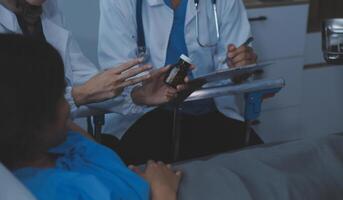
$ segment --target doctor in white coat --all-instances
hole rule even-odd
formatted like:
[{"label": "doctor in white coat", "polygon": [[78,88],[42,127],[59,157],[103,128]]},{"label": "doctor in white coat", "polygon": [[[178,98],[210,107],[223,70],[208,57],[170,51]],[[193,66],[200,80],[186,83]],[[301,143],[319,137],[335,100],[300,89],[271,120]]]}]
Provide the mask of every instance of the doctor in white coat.
[{"label": "doctor in white coat", "polygon": [[[197,77],[217,70],[246,65],[256,63],[257,57],[252,48],[244,44],[251,35],[250,28],[245,8],[241,0],[142,0],[141,17],[137,13],[138,7],[137,0],[100,0],[100,23],[98,56],[101,67],[112,66],[130,58],[134,58],[138,47],[138,39],[142,34],[138,32],[138,26],[143,25],[145,45],[150,56],[148,63],[157,68],[169,64],[176,63],[180,54],[186,54],[192,59],[195,66],[192,76]],[[244,126],[241,110],[243,100],[238,96],[227,96],[204,101],[187,104],[182,109],[182,117],[181,160],[242,147],[244,139]],[[155,108],[142,109],[141,114],[126,116],[118,114],[107,117],[108,121],[105,132],[111,132],[119,138],[123,137],[117,150],[127,162],[141,163],[149,157],[158,160],[170,160],[171,148],[172,110],[168,108],[158,108],[147,114],[145,113]],[[219,39],[217,37],[215,13],[218,17]],[[196,20],[197,16],[199,21],[198,32]],[[142,24],[137,23],[141,18]],[[228,62],[224,62],[228,56]],[[256,141],[261,142],[258,137]]]},{"label": "doctor in white coat", "polygon": [[[119,96],[125,87],[141,82],[150,78],[150,80],[164,72],[165,69],[137,77],[134,76],[148,70],[152,67],[147,64],[137,68],[133,67],[141,63],[141,59],[121,60],[116,67],[108,66],[107,70],[100,70],[84,56],[75,40],[73,40],[71,33],[63,27],[62,17],[58,9],[57,0],[0,0],[0,33],[11,33],[22,34],[40,39],[46,40],[56,48],[62,56],[65,67],[65,75],[68,86],[66,90],[66,98],[71,108],[72,116],[84,115],[91,114],[94,109],[106,112],[114,112],[128,114],[135,113],[135,108],[132,104],[132,97]],[[175,90],[169,91],[164,90],[165,93],[169,92],[169,96],[166,95],[154,101],[166,102]]]}]

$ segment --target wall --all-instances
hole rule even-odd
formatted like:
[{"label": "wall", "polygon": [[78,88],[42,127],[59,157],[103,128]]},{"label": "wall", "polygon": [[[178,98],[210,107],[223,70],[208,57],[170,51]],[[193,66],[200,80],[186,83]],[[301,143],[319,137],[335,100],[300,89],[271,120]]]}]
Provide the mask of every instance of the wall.
[{"label": "wall", "polygon": [[[306,69],[303,74],[304,78],[304,86],[302,99],[303,103],[302,110],[302,119],[304,135],[309,136],[316,136],[343,132],[343,66],[327,66],[318,68]],[[312,33],[307,35],[306,53],[305,60],[305,64],[312,64],[325,62],[324,61],[321,50],[321,37],[320,33]]]}]

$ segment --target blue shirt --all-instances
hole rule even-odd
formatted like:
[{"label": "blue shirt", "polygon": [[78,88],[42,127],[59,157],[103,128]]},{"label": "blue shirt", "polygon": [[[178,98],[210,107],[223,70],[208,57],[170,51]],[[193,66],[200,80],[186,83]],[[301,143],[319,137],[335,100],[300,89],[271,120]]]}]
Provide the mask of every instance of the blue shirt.
[{"label": "blue shirt", "polygon": [[36,197],[40,200],[100,200],[115,200],[119,199],[146,200],[150,199],[149,192],[150,192],[148,184],[141,178],[126,167],[119,157],[111,150],[105,147],[87,139],[79,134],[73,133],[69,133],[66,142],[59,146],[51,150],[51,152],[62,155],[56,161],[56,167],[44,169],[38,168],[23,168],[13,172]]},{"label": "blue shirt", "polygon": [[[174,16],[173,23],[169,39],[168,45],[165,65],[173,64],[177,63],[179,59],[182,54],[188,55],[188,51],[185,39],[185,23],[187,8],[188,0],[181,0],[180,5],[174,9]],[[216,107],[213,99],[208,99],[204,100],[183,103],[181,107],[182,112],[187,114],[198,115],[205,114],[212,111],[216,111]],[[172,9],[172,0],[164,0],[167,5]],[[193,74],[191,72],[189,75],[192,80]]]},{"label": "blue shirt", "polygon": [[[181,54],[189,55],[188,54],[188,52],[186,43],[185,38],[185,29],[184,31],[185,25],[185,21],[187,8],[187,4],[188,0],[181,0],[180,4],[174,11],[174,16],[173,23],[169,39],[165,65],[174,64],[179,60]],[[164,0],[167,5],[172,9],[172,5],[171,1],[173,0]]]}]

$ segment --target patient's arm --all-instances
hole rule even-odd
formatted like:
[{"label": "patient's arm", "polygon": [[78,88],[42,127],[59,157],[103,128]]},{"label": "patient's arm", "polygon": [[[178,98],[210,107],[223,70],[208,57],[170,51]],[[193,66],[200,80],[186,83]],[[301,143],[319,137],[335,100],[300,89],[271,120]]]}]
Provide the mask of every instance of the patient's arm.
[{"label": "patient's arm", "polygon": [[67,124],[67,128],[71,131],[79,133],[89,139],[94,141],[94,139],[90,133],[89,133],[85,130],[72,121],[70,119]]},{"label": "patient's arm", "polygon": [[153,161],[149,161],[146,166],[145,171],[141,171],[139,168],[132,166],[129,167],[135,172],[141,176],[150,184],[151,190],[151,194],[152,200],[177,200],[177,194],[182,175],[180,171],[173,171],[171,165],[166,165],[161,162],[157,163]]}]

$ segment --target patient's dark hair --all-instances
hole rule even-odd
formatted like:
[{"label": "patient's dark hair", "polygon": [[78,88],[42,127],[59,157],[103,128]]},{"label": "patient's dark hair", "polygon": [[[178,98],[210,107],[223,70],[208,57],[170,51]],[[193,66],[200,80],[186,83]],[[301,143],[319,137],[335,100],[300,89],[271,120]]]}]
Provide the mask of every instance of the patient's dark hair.
[{"label": "patient's dark hair", "polygon": [[57,105],[63,96],[65,88],[64,69],[63,62],[59,54],[50,44],[20,35],[8,34],[0,34],[0,137],[0,161],[9,167],[18,160],[25,160],[33,153],[37,151],[40,135],[43,128],[55,120]]}]

